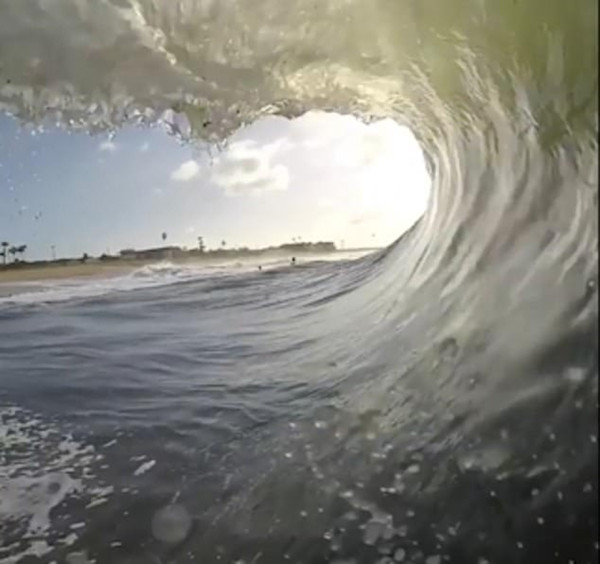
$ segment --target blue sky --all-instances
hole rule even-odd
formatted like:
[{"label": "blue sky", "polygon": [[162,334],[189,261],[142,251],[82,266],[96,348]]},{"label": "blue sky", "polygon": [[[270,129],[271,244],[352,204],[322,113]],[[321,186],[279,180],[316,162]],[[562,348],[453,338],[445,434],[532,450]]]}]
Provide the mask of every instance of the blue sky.
[{"label": "blue sky", "polygon": [[112,136],[71,132],[48,126],[42,132],[21,126],[10,116],[0,116],[0,240],[28,245],[27,258],[49,258],[54,244],[57,256],[80,256],[84,252],[94,255],[130,247],[139,248],[162,245],[161,232],[166,231],[170,243],[193,247],[201,234],[210,248],[225,240],[229,246],[257,247],[286,242],[297,236],[305,240],[331,240],[351,247],[389,244],[421,214],[427,202],[428,180],[420,151],[411,133],[388,119],[367,126],[350,117],[313,111],[297,119],[265,118],[237,132],[222,151],[198,144],[182,144],[160,126],[151,128],[127,127]]}]

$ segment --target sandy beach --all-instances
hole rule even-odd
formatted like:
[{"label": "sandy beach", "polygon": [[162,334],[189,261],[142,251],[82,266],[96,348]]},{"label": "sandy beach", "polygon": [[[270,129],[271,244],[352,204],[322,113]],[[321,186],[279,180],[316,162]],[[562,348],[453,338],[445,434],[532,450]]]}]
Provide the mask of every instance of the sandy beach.
[{"label": "sandy beach", "polygon": [[125,274],[137,268],[144,266],[147,262],[138,262],[134,263],[104,264],[97,263],[58,265],[36,266],[26,266],[16,269],[0,269],[0,287],[5,284],[54,280],[84,277],[100,277],[115,276]]}]

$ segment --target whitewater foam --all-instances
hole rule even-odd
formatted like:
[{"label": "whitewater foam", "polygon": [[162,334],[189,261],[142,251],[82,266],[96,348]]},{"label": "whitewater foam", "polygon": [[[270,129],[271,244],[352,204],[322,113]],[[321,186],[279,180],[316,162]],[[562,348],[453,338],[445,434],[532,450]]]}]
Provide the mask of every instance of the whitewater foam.
[{"label": "whitewater foam", "polygon": [[[269,258],[265,260],[254,258],[250,260],[236,261],[225,260],[211,264],[178,264],[165,261],[144,266],[124,275],[107,277],[89,277],[55,280],[41,280],[34,282],[10,283],[11,293],[3,296],[0,291],[0,305],[23,305],[46,304],[81,299],[95,298],[116,293],[130,292],[137,290],[171,285],[176,283],[209,278],[213,280],[219,277],[237,276],[246,273],[255,272],[259,264],[264,271],[275,270],[289,266],[289,260],[285,258]],[[354,260],[371,251],[348,251],[332,254],[310,255],[298,260],[297,264],[309,264],[315,261],[331,261]]]},{"label": "whitewater foam", "polygon": [[0,304],[20,304],[24,305],[49,303],[80,299],[94,298],[114,293],[119,293],[172,284],[177,282],[200,278],[208,274],[215,275],[214,270],[200,267],[174,265],[170,263],[158,263],[139,268],[125,275],[102,278],[84,278],[63,279],[58,281],[48,280],[43,280],[32,283],[11,284],[14,293],[0,298]]},{"label": "whitewater foam", "polygon": [[102,458],[91,445],[86,445],[74,439],[70,433],[64,433],[54,424],[22,408],[0,405],[0,521],[3,533],[3,542],[0,546],[0,564],[10,564],[18,562],[27,556],[41,557],[51,551],[56,544],[67,546],[76,542],[78,536],[72,530],[73,526],[56,530],[53,526],[53,511],[69,500],[75,498],[89,499],[90,503],[104,499],[113,492],[96,480],[94,468]]}]

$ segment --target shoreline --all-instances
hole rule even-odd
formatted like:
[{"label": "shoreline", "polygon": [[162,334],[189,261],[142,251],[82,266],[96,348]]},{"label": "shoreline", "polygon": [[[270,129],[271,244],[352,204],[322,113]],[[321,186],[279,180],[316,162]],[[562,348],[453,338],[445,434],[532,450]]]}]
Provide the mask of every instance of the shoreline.
[{"label": "shoreline", "polygon": [[142,263],[137,264],[118,264],[111,265],[94,263],[65,265],[23,266],[17,269],[12,269],[0,270],[0,289],[3,285],[14,284],[20,284],[30,282],[39,282],[57,280],[72,278],[103,278],[117,276],[129,273],[137,268],[149,263],[148,262]]},{"label": "shoreline", "polygon": [[[0,296],[5,295],[8,287],[30,283],[61,280],[65,279],[98,278],[108,278],[128,274],[146,266],[166,262],[176,265],[213,266],[223,263],[235,262],[246,263],[258,263],[262,260],[277,259],[288,260],[292,255],[288,253],[270,253],[259,256],[214,257],[198,258],[178,258],[158,260],[136,259],[106,262],[95,259],[91,259],[85,263],[60,264],[59,262],[40,264],[22,264],[18,267],[4,268],[0,267]],[[349,249],[345,250],[339,250],[329,253],[296,253],[295,256],[299,259],[313,260],[318,257],[341,255],[357,252],[372,252],[377,249]]]}]

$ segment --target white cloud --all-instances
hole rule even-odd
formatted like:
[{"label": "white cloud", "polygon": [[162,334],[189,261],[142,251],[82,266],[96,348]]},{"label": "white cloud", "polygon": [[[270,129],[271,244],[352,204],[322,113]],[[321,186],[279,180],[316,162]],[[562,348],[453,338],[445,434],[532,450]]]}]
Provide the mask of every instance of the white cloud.
[{"label": "white cloud", "polygon": [[284,148],[286,141],[281,139],[272,143],[261,145],[254,141],[248,140],[236,142],[229,146],[227,151],[216,159],[214,163],[211,179],[216,185],[224,189],[228,195],[252,194],[257,195],[265,192],[284,191],[289,187],[290,177],[288,168],[281,164],[274,164],[272,160],[275,154]]},{"label": "white cloud", "polygon": [[117,148],[116,144],[112,141],[110,140],[106,140],[99,144],[99,150],[103,152],[115,152]]},{"label": "white cloud", "polygon": [[171,177],[172,180],[185,182],[190,180],[197,176],[200,170],[200,166],[195,160],[189,160],[184,162],[176,169],[172,172]]}]

